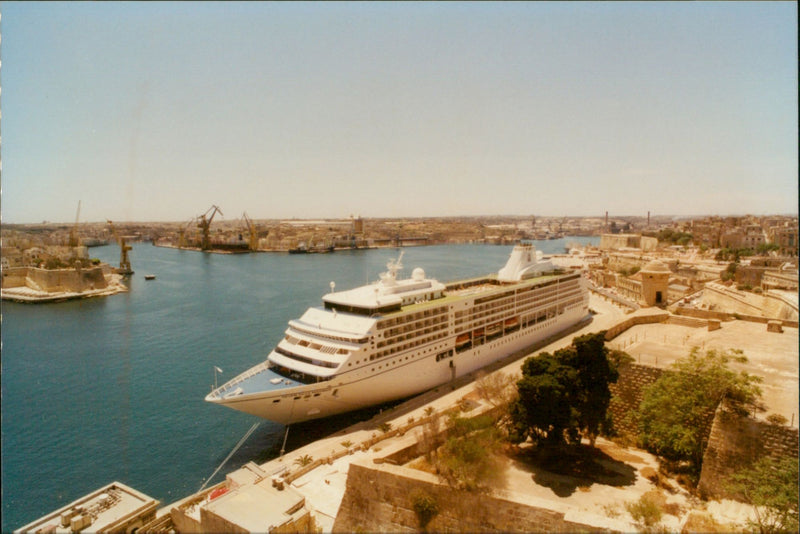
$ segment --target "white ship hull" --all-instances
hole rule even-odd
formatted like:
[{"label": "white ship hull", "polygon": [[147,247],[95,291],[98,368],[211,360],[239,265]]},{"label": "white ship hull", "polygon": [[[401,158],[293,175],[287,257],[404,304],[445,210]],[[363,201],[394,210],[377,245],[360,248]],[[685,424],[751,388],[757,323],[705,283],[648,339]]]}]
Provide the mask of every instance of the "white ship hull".
[{"label": "white ship hull", "polygon": [[383,283],[325,296],[326,309],[309,309],[300,319],[290,322],[284,338],[263,362],[211,392],[205,400],[286,425],[339,414],[415,395],[454,380],[531,346],[573,326],[588,316],[588,291],[580,274],[558,275],[534,272],[526,277],[509,280],[508,270],[527,272],[538,263],[530,258],[529,248],[523,248],[528,263],[513,255],[498,277],[463,281],[446,286],[425,278],[421,270],[415,270],[414,278],[408,281]]}]

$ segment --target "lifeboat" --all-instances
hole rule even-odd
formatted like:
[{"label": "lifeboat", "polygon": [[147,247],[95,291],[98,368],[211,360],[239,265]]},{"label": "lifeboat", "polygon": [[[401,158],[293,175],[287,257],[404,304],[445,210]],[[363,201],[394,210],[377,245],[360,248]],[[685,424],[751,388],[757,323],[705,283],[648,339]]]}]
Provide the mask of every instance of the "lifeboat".
[{"label": "lifeboat", "polygon": [[505,320],[504,324],[506,328],[513,327],[517,326],[519,323],[519,319],[518,317],[514,317]]},{"label": "lifeboat", "polygon": [[458,336],[457,335],[456,342],[456,346],[462,346],[469,342],[470,338],[470,334],[466,333]]},{"label": "lifeboat", "polygon": [[222,487],[221,487],[212,491],[209,495],[208,500],[210,501],[215,499],[223,495],[229,491],[228,488]]}]

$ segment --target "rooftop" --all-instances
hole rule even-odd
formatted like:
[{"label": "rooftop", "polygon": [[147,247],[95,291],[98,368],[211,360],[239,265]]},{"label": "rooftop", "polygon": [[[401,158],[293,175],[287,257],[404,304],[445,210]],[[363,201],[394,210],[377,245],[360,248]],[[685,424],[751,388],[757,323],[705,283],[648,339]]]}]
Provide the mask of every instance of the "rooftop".
[{"label": "rooftop", "polygon": [[82,528],[92,532],[125,530],[137,518],[143,518],[154,513],[160,502],[119,482],[113,482],[80,498],[65,506],[41,518],[18,529],[15,533],[35,532],[70,533]]}]

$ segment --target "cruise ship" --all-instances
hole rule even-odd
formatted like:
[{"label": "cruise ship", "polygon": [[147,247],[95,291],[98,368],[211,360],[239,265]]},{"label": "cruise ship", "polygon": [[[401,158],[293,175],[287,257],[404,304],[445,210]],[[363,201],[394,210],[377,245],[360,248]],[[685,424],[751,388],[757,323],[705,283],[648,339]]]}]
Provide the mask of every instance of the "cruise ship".
[{"label": "cruise ship", "polygon": [[331,281],[331,292],[323,296],[323,306],[310,308],[298,319],[289,321],[285,335],[265,360],[210,392],[204,400],[286,425],[326,417],[414,395],[470,373],[578,323],[588,316],[588,291],[581,273],[560,271],[530,244],[515,245],[505,266],[495,274],[445,284],[427,277],[422,268],[415,268],[409,279],[398,279],[402,257],[389,262],[377,282],[338,293]]}]

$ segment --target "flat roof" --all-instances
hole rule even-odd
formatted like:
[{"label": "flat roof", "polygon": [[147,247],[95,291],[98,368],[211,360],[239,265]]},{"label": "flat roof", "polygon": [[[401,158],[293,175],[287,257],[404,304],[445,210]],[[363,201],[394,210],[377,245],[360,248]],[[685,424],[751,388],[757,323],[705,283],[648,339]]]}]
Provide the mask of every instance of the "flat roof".
[{"label": "flat roof", "polygon": [[55,511],[40,518],[14,531],[16,533],[32,532],[51,529],[50,532],[59,533],[72,533],[70,522],[66,526],[62,526],[62,514],[75,512],[73,516],[89,515],[92,519],[90,524],[83,529],[89,532],[96,532],[113,527],[118,523],[156,510],[159,505],[159,501],[121,483],[115,481],[92,492]]},{"label": "flat roof", "polygon": [[249,484],[233,489],[206,504],[204,508],[209,512],[241,528],[251,532],[268,532],[270,528],[280,526],[291,518],[294,511],[303,506],[306,498],[289,486],[285,486],[282,491],[272,487],[270,479],[266,479],[254,484]]}]

